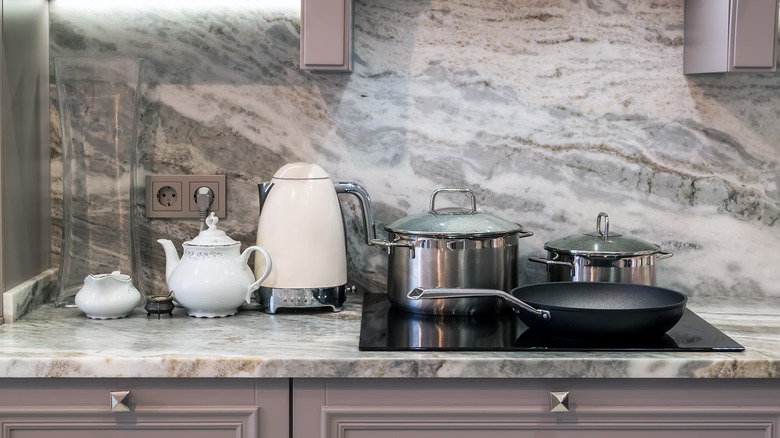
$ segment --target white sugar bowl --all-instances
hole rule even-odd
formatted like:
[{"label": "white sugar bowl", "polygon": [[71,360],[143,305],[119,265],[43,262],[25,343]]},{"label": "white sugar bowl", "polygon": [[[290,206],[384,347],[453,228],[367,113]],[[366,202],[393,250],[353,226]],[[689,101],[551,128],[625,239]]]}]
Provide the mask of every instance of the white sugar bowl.
[{"label": "white sugar bowl", "polygon": [[97,319],[114,319],[128,316],[130,312],[141,304],[142,298],[140,292],[133,286],[130,275],[121,274],[119,270],[108,274],[91,274],[86,277],[83,287],[78,291],[75,297],[75,303],[78,309],[85,313],[88,318]]}]

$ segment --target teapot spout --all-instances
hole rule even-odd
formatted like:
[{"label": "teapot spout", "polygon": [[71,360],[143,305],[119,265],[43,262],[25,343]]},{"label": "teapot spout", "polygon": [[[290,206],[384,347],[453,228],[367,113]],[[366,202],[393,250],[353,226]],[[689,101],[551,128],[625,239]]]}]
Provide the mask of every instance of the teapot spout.
[{"label": "teapot spout", "polygon": [[169,281],[171,275],[179,261],[179,256],[174,245],[172,241],[168,239],[159,239],[156,241],[162,245],[165,252],[166,258],[166,282]]}]

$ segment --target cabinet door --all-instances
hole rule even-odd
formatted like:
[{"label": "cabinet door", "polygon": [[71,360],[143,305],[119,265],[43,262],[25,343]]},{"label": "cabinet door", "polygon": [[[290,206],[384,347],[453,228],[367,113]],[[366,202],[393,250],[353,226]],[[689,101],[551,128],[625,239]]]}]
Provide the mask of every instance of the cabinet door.
[{"label": "cabinet door", "polygon": [[685,0],[684,47],[684,59],[683,68],[685,74],[729,72],[739,71],[746,72],[768,72],[777,70],[775,60],[778,11],[778,0]]},{"label": "cabinet door", "polygon": [[[1,379],[0,384],[0,430],[2,438],[93,437],[110,438],[139,437],[254,438],[264,436],[289,436],[289,384],[287,380],[223,379]],[[128,412],[111,412],[111,391],[126,390],[130,392]]]},{"label": "cabinet door", "polygon": [[[564,379],[472,379],[356,380],[295,380],[293,384],[293,432],[295,437],[410,438],[434,437],[461,438],[507,437],[522,438],[624,438],[776,438],[780,413],[780,385],[776,382],[735,382],[656,380]],[[570,397],[569,412],[550,412],[551,391],[569,390]]]},{"label": "cabinet door", "polygon": [[775,65],[776,28],[778,15],[777,0],[733,0],[736,2],[733,9],[733,68],[751,68],[772,69]]},{"label": "cabinet door", "polygon": [[384,408],[368,413],[357,409],[352,412],[325,411],[325,438],[430,438],[434,437],[451,438],[537,438],[541,437],[562,438],[765,438],[774,437],[773,432],[776,423],[765,419],[740,417],[738,412],[722,413],[711,412],[708,416],[684,411],[679,413],[661,412],[646,412],[642,415],[611,414],[607,415],[581,414],[578,419],[567,425],[565,418],[558,419],[523,410],[489,410],[470,409],[465,411],[441,409],[423,409],[409,410]]},{"label": "cabinet door", "polygon": [[301,28],[300,57],[301,69],[308,70],[324,70],[348,72],[352,70],[352,0],[302,0],[301,7]]}]

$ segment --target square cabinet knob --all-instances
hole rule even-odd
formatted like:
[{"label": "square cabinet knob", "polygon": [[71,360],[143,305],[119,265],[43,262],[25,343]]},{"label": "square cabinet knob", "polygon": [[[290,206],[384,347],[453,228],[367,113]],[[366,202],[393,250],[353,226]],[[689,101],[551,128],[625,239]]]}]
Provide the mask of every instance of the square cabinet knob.
[{"label": "square cabinet knob", "polygon": [[569,412],[569,391],[563,391],[561,392],[550,392],[550,412]]},{"label": "square cabinet knob", "polygon": [[110,391],[110,407],[112,412],[131,412],[130,401],[130,391]]}]

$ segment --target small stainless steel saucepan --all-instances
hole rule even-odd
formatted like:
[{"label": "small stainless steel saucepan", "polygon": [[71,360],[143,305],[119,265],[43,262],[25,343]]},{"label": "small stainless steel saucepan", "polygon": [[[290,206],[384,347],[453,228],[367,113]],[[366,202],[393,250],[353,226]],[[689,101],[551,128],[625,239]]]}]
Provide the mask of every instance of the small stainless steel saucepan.
[{"label": "small stainless steel saucepan", "polygon": [[447,299],[455,297],[496,297],[508,302],[522,322],[542,335],[573,338],[659,337],[674,326],[684,314],[687,297],[680,292],[653,286],[633,284],[594,282],[556,282],[537,284],[515,288],[509,293],[498,290],[478,289],[436,288],[432,289],[416,288],[409,292],[408,297],[413,300],[428,299]]},{"label": "small stainless steel saucepan", "polygon": [[609,232],[609,216],[602,212],[597,215],[595,232],[578,234],[547,242],[544,247],[548,252],[548,258],[530,257],[530,261],[547,265],[548,281],[603,282],[611,282],[656,285],[656,262],[672,256],[671,252],[662,250],[658,245],[636,238]]}]

